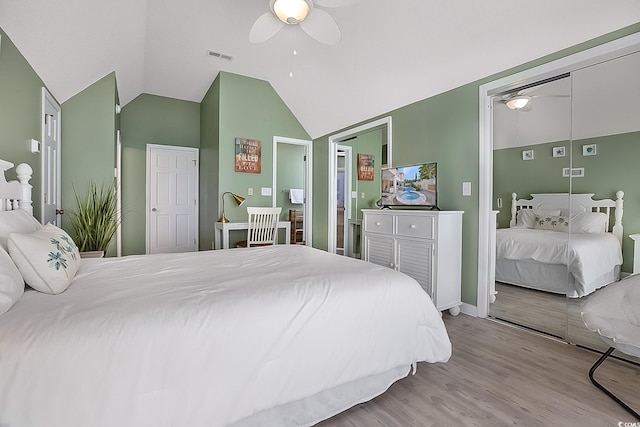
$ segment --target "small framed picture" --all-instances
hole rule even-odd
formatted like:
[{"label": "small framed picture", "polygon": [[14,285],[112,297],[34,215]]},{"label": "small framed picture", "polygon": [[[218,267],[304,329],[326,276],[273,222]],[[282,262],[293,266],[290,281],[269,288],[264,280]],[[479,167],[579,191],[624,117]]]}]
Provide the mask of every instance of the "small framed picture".
[{"label": "small framed picture", "polygon": [[596,155],[596,144],[585,144],[587,145],[582,145],[582,152],[583,156],[591,156]]},{"label": "small framed picture", "polygon": [[534,150],[523,150],[522,153],[522,159],[525,160],[533,160],[534,158]]},{"label": "small framed picture", "polygon": [[561,146],[557,147],[553,147],[552,149],[553,157],[565,157],[565,146]]}]

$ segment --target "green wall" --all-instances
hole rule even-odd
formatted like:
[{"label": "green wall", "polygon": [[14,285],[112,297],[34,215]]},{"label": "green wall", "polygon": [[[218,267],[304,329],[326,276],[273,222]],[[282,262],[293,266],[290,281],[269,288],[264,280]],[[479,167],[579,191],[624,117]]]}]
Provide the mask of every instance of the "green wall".
[{"label": "green wall", "polygon": [[[640,156],[640,131],[622,134],[574,141],[572,159],[574,167],[585,167],[585,177],[571,179],[572,193],[595,193],[594,198],[615,198],[616,191],[620,190],[624,191],[624,211],[623,222],[624,232],[623,245],[624,263],[621,270],[628,273],[633,271],[633,242],[627,235],[640,232],[640,187],[637,183],[637,160]],[[582,156],[582,145],[597,143],[597,154],[593,156]],[[613,224],[614,218],[610,218]]]},{"label": "green wall", "polygon": [[275,193],[276,199],[276,206],[282,207],[282,211],[280,216],[281,220],[286,221],[289,219],[289,210],[302,210],[304,205],[291,203],[288,190],[292,188],[300,189],[304,189],[304,173],[305,171],[304,158],[305,147],[301,145],[279,143],[277,150],[277,172]]},{"label": "green wall", "polygon": [[[479,86],[492,81],[640,31],[639,23],[587,42],[558,52],[468,84],[353,125],[355,127],[382,117],[391,116],[393,123],[392,160],[395,165],[434,161],[438,161],[438,203],[441,210],[463,210],[463,238],[462,301],[476,306],[478,279],[477,275],[478,243],[478,231],[479,135],[478,111],[479,99]],[[327,210],[322,201],[328,198],[328,135],[314,139],[314,246],[326,249],[328,245],[327,238]],[[465,180],[472,183],[472,196],[462,196],[462,184]]]},{"label": "green wall", "polygon": [[[62,168],[61,172],[62,208],[69,211],[76,209],[75,190],[80,197],[85,194],[88,182],[93,181],[99,186],[113,183],[114,178],[116,131],[116,117],[115,106],[117,102],[117,91],[115,73],[111,73],[87,88],[62,104],[61,149]],[[70,215],[62,215],[62,226],[73,235],[72,231],[69,226]],[[113,244],[108,255],[113,255],[115,250]]]},{"label": "green wall", "polygon": [[[123,254],[145,254],[146,218],[146,144],[192,147],[200,147],[200,107],[198,103],[146,94],[142,94],[122,108],[121,117],[122,165],[122,218]],[[199,185],[204,186],[206,195],[206,181]]]},{"label": "green wall", "polygon": [[[40,201],[41,187],[40,156],[29,151],[28,143],[30,139],[42,140],[42,89],[45,85],[2,29],[0,29],[1,40],[0,45],[0,157],[17,165],[24,162],[29,164],[34,172],[31,180],[34,215],[40,220]],[[15,168],[7,172],[7,179],[16,180]]]},{"label": "green wall", "polygon": [[[518,198],[530,198],[530,193],[544,193],[569,192],[569,178],[562,178],[562,168],[569,168],[571,141],[563,141],[497,150],[493,151],[493,209],[498,211],[498,228],[509,228],[510,217],[511,195],[515,191]],[[565,146],[566,157],[552,157],[552,147]],[[534,160],[522,160],[522,154],[523,150],[534,150]],[[497,206],[497,198],[502,198],[502,209]]]},{"label": "green wall", "polygon": [[[562,192],[583,193],[594,193],[594,199],[610,198],[615,200],[617,190],[624,190],[624,215],[623,219],[624,233],[623,245],[624,263],[621,270],[630,273],[633,269],[633,241],[627,236],[640,231],[640,187],[633,182],[636,176],[635,161],[640,155],[640,132],[629,133],[572,141],[558,142],[498,150],[494,150],[494,209],[499,210],[498,219],[498,227],[505,228],[509,226],[510,214],[511,192],[516,192],[519,198],[530,198],[532,193]],[[585,168],[585,176],[570,180],[562,177],[562,168],[568,167],[571,158],[574,168]],[[582,144],[597,144],[597,156],[582,156]],[[566,146],[566,157],[552,157],[552,147]],[[534,160],[522,161],[522,150],[534,149]],[[496,201],[500,196],[504,201],[501,209],[496,206]],[[613,214],[610,220],[612,225],[614,221]]]},{"label": "green wall", "polygon": [[[219,96],[218,173],[219,179],[218,200],[223,192],[229,191],[247,198],[244,206],[238,207],[230,200],[225,200],[225,216],[232,221],[247,221],[246,206],[272,206],[272,196],[261,196],[261,187],[271,188],[273,184],[273,167],[272,148],[274,136],[310,140],[309,136],[286,105],[268,82],[225,72],[221,72],[218,77],[219,83]],[[235,141],[237,137],[257,140],[261,140],[261,174],[235,172]],[[231,242],[244,238],[240,233],[230,236]],[[253,195],[248,195],[248,188],[253,188]],[[216,219],[221,214],[220,206]]]},{"label": "green wall", "polygon": [[220,118],[219,110],[220,106],[220,79],[215,79],[213,83],[205,95],[200,105],[200,188],[199,243],[201,251],[211,249],[214,238],[214,225],[219,217],[218,209],[219,193],[219,140]]}]

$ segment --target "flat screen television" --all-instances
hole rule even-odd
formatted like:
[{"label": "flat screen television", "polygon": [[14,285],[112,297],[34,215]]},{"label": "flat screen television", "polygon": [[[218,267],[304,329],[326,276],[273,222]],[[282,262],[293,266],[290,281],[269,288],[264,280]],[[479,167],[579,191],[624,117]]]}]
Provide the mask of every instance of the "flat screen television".
[{"label": "flat screen television", "polygon": [[385,207],[424,207],[437,209],[437,162],[431,162],[405,166],[382,169],[381,185],[382,187],[380,204]]}]

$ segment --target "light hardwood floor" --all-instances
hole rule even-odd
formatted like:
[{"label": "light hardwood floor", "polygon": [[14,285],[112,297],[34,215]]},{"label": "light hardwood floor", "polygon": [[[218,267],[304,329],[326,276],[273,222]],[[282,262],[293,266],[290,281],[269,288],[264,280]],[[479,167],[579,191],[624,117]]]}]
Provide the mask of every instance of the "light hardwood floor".
[{"label": "light hardwood floor", "polygon": [[[393,384],[387,392],[371,401],[364,403],[319,424],[320,427],[356,426],[361,427],[379,426],[392,427],[462,426],[575,426],[588,427],[617,426],[619,422],[635,422],[630,415],[590,383],[587,372],[600,355],[592,351],[560,342],[544,336],[492,320],[469,317],[462,314],[456,317],[444,314],[444,318],[453,346],[453,354],[449,362],[437,364],[419,363],[416,375],[411,375]],[[640,410],[640,367],[616,359],[606,361],[597,372],[596,377],[633,407]]]},{"label": "light hardwood floor", "polygon": [[502,283],[496,281],[496,300],[490,307],[490,316],[518,324],[562,338],[567,336],[567,299],[565,295],[550,293]]}]

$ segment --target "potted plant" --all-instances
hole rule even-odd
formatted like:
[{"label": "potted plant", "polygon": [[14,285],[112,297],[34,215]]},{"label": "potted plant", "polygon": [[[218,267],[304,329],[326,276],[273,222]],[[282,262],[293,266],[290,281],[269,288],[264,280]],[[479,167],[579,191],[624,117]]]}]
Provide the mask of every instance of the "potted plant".
[{"label": "potted plant", "polygon": [[78,247],[82,257],[102,257],[106,252],[117,230],[118,224],[117,198],[114,184],[109,184],[98,187],[94,182],[90,181],[84,196],[80,197],[74,187],[74,192],[77,208],[70,211],[71,225],[73,232],[72,238]]}]

